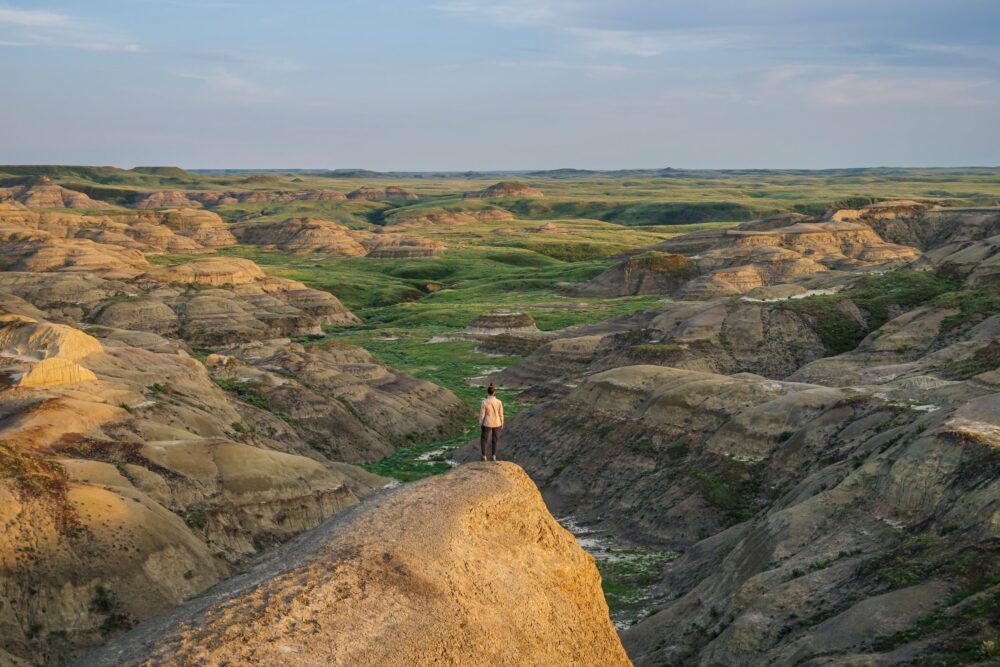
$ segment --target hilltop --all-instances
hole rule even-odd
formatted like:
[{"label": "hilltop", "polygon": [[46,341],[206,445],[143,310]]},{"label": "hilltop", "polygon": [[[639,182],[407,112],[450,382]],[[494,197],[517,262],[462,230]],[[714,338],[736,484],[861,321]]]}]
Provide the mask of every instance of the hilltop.
[{"label": "hilltop", "polygon": [[549,514],[531,480],[513,463],[475,464],[375,497],[291,542],[247,572],[173,612],[139,628],[78,663],[80,667],[151,662],[160,665],[188,665],[193,658],[214,663],[415,665],[437,663],[470,665],[630,665],[609,620],[594,562]]}]

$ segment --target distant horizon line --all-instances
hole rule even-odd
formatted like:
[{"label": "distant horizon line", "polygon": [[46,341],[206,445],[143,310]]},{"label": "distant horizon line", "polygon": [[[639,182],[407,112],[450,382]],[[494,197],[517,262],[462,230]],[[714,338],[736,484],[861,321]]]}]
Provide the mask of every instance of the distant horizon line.
[{"label": "distant horizon line", "polygon": [[534,168],[458,169],[374,169],[366,167],[186,167],[175,164],[141,164],[125,167],[112,164],[82,163],[8,163],[0,166],[0,172],[5,168],[63,168],[68,169],[79,168],[117,169],[128,171],[163,169],[180,169],[193,173],[227,172],[232,173],[335,173],[366,172],[374,174],[523,174],[554,172],[574,172],[597,173],[671,171],[676,172],[777,172],[781,171],[816,172],[892,170],[947,170],[952,169],[991,170],[1000,169],[1000,164],[992,165],[883,165],[824,167],[673,167],[669,166],[598,168],[575,167]]}]

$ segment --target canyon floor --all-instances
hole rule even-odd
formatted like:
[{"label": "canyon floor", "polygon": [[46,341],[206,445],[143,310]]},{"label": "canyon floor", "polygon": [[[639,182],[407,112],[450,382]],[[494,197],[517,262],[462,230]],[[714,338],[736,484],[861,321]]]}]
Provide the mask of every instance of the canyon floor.
[{"label": "canyon floor", "polygon": [[[106,644],[81,664],[242,663],[331,664],[457,661],[466,664],[987,664],[998,655],[1000,582],[1000,173],[995,170],[856,170],[821,172],[664,172],[435,175],[187,172],[183,170],[0,166],[0,520],[0,664],[66,664]],[[507,406],[501,456],[517,465],[459,465],[478,459],[475,408],[491,381]]]}]

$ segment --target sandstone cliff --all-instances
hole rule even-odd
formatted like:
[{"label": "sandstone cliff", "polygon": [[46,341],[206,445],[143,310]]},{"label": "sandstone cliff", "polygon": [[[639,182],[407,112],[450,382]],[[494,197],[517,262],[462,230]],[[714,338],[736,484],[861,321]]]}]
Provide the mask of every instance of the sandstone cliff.
[{"label": "sandstone cliff", "polygon": [[81,666],[141,664],[182,665],[197,660],[217,664],[324,665],[592,665],[630,665],[610,622],[594,562],[549,514],[532,482],[514,464],[471,464],[443,476],[408,485],[363,504],[290,543],[248,571],[199,598],[142,627],[77,663]]}]

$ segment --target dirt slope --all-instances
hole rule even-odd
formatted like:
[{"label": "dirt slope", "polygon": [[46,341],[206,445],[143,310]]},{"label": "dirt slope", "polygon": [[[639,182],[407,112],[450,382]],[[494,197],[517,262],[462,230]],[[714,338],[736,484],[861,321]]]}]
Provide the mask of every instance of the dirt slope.
[{"label": "dirt slope", "polygon": [[81,667],[142,664],[395,665],[630,665],[609,620],[594,562],[551,517],[529,477],[514,464],[475,464],[392,491],[345,513],[294,540],[248,571],[207,594],[136,630],[77,663]]}]

